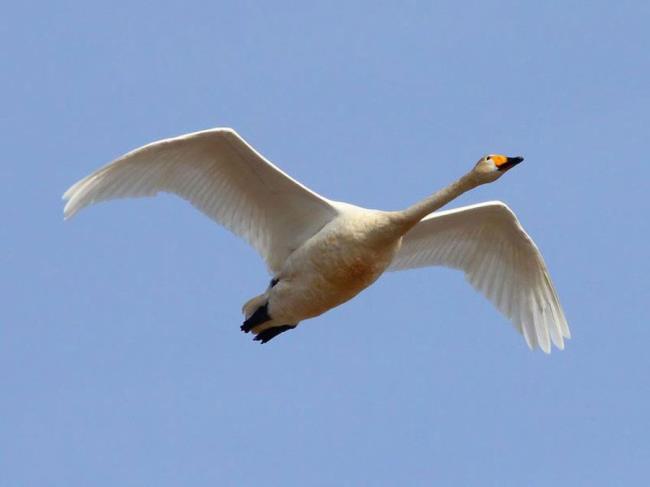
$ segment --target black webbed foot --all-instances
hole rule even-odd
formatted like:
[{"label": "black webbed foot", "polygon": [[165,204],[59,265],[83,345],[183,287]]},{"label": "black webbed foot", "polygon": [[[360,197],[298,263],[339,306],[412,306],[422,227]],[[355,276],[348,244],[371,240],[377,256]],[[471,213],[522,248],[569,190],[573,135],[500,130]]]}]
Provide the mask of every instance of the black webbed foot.
[{"label": "black webbed foot", "polygon": [[295,325],[280,325],[282,326],[277,326],[264,330],[256,335],[254,339],[255,341],[259,341],[263,344],[266,343],[275,337],[284,332],[295,328]]},{"label": "black webbed foot", "polygon": [[247,333],[253,329],[254,327],[264,323],[272,318],[268,315],[268,302],[259,308],[240,326],[241,330]]}]

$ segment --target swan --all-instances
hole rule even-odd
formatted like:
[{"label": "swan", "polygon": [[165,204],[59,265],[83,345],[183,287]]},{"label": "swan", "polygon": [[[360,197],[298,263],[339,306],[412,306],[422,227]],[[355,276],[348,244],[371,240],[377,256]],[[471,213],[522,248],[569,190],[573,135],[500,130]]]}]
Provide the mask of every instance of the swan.
[{"label": "swan", "polygon": [[480,185],[494,182],[524,159],[493,154],[482,157],[469,172],[447,187],[401,211],[380,211],[324,198],[292,178],[266,159],[231,128],[214,128],[154,142],[129,152],[74,184],[65,193],[64,219],[70,218],[87,205],[115,198],[153,196],[160,192],[175,193],[253,246],[266,262],[272,278],[266,290],[243,304],[244,321],[240,330],[255,334],[254,340],[265,343],[309,318],[315,317],[349,300],[376,281],[383,272],[438,265],[462,270],[473,287],[487,297],[513,324],[524,337],[529,348],[538,347],[550,354],[551,343],[561,350],[570,333],[565,316],[541,253],[508,206],[498,200],[433,213],[462,194]]}]

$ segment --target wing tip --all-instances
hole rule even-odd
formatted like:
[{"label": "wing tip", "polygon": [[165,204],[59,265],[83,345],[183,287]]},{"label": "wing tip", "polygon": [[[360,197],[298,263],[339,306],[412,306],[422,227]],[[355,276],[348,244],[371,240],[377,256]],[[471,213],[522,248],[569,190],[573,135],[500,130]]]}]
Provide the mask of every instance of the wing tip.
[{"label": "wing tip", "polygon": [[73,206],[75,202],[74,193],[78,184],[75,184],[68,189],[62,196],[62,201],[64,201],[65,205],[63,210],[64,220],[67,220],[72,217],[76,213],[77,209]]},{"label": "wing tip", "polygon": [[564,321],[564,326],[560,329],[562,329],[562,336],[567,339],[571,339],[572,338],[570,328],[569,330],[568,323],[565,322],[567,321]]},{"label": "wing tip", "polygon": [[79,208],[77,201],[75,201],[79,198],[76,198],[79,192],[80,187],[88,180],[88,176],[78,181],[71,186],[63,193],[62,197],[62,201],[66,202],[63,210],[64,216],[64,220],[68,220],[75,215]]},{"label": "wing tip", "polygon": [[63,213],[64,221],[66,221],[70,219],[74,216],[77,211],[77,209],[72,207],[71,202],[72,201],[68,201],[63,210]]},{"label": "wing tip", "polygon": [[[547,355],[550,355],[554,348],[560,351],[564,351],[565,345],[564,339],[568,339],[571,337],[562,336],[557,339],[552,339],[550,343],[543,343],[538,345],[541,350]],[[529,343],[529,348],[533,349],[537,347],[531,347]]]}]

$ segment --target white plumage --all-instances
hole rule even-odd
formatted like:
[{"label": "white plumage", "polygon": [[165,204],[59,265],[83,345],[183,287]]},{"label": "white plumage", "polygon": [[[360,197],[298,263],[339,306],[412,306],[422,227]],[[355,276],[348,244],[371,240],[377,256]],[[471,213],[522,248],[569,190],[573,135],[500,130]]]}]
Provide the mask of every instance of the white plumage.
[{"label": "white plumage", "polygon": [[263,257],[275,279],[267,290],[244,305],[244,331],[253,331],[263,343],[298,324],[302,320],[318,315],[350,299],[377,279],[384,271],[439,265],[462,270],[471,284],[493,302],[524,336],[528,345],[549,352],[551,342],[561,350],[570,334],[565,317],[541,254],[509,208],[501,202],[490,202],[437,213],[432,212],[471,188],[497,179],[522,159],[496,155],[483,157],[469,173],[450,186],[403,211],[377,211],[326,199],[297,182],[261,156],[232,129],[218,128],[155,142],[130,152],[73,185],[63,196],[67,201],[63,214],[69,218],[88,205],[113,198],[151,196],[163,191],[177,194],[251,244]]},{"label": "white plumage", "polygon": [[231,129],[219,128],[190,134],[149,144],[128,153],[73,185],[63,196],[68,201],[64,210],[65,217],[69,218],[87,205],[116,198],[153,196],[160,192],[174,193],[187,200],[214,220],[249,242],[262,255],[272,273],[278,272],[287,256],[335,216],[336,212],[326,200],[291,178],[260,155]]},{"label": "white plumage", "polygon": [[538,345],[546,352],[550,351],[550,340],[559,348],[563,348],[563,337],[571,337],[568,326],[542,256],[535,244],[521,226],[513,212],[503,202],[494,201],[438,212],[427,216],[405,235],[401,249],[388,270],[398,270],[437,265],[462,270],[473,287],[487,297],[515,326],[524,336],[531,349]]}]

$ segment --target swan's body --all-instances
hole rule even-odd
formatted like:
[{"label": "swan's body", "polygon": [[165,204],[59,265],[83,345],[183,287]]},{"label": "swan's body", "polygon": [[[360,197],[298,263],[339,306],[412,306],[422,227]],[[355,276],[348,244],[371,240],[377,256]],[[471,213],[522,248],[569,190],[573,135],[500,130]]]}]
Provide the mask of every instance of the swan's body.
[{"label": "swan's body", "polygon": [[231,129],[213,129],[153,143],[133,151],[76,183],[63,195],[68,201],[64,211],[66,219],[92,203],[119,197],[151,196],[161,191],[176,193],[249,242],[264,258],[274,278],[264,293],[249,300],[242,308],[246,319],[241,329],[256,333],[256,339],[265,342],[298,324],[349,300],[371,284],[385,271],[441,264],[463,270],[474,287],[485,294],[521,331],[530,347],[538,346],[549,353],[551,341],[560,349],[570,332],[540,252],[504,203],[493,202],[432,214],[437,209],[469,189],[494,180],[523,159],[494,156],[483,157],[472,171],[448,187],[403,211],[369,210],[345,203],[331,201],[309,190],[268,162]]},{"label": "swan's body", "polygon": [[[333,203],[340,213],[289,256],[281,270],[276,276],[279,281],[260,297],[262,302],[268,302],[268,315],[273,318],[260,326],[260,330],[283,324],[296,324],[302,320],[317,316],[334,307],[347,301],[374,282],[389,266],[400,244],[401,236],[390,229],[391,223],[391,214]],[[244,305],[244,313],[248,318],[258,306],[251,304],[250,308]]]}]

